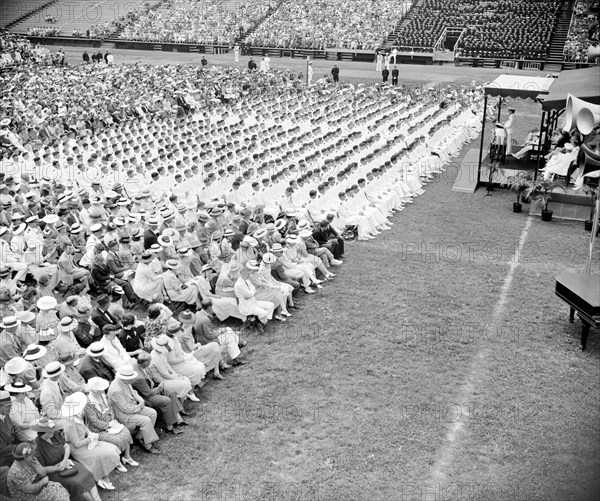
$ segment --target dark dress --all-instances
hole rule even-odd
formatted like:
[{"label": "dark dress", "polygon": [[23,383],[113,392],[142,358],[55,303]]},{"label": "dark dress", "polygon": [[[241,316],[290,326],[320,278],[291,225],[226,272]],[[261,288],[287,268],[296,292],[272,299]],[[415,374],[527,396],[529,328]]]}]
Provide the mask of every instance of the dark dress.
[{"label": "dark dress", "polygon": [[[69,477],[63,477],[57,472],[48,475],[50,481],[58,482],[69,491],[71,501],[85,500],[83,493],[91,490],[96,484],[92,473],[80,463],[73,460],[74,466],[77,470],[77,474]],[[35,453],[36,457],[42,466],[54,466],[61,462],[64,456],[64,444],[66,443],[64,437],[55,435],[51,438],[51,443],[38,436],[36,440],[37,448]]]}]

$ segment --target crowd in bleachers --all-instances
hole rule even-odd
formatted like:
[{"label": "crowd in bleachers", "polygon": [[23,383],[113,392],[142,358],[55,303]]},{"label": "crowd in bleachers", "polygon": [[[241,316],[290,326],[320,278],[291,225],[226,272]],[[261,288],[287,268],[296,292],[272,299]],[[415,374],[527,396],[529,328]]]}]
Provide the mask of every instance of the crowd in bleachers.
[{"label": "crowd in bleachers", "polygon": [[[481,94],[473,89],[410,91],[391,86],[331,83],[324,77],[308,88],[291,72],[139,65],[85,65],[75,68],[45,68],[1,75],[0,147],[2,152],[0,179],[0,415],[1,480],[16,500],[33,494],[38,499],[100,499],[99,490],[114,490],[111,478],[143,463],[132,443],[149,453],[160,454],[162,439],[156,432],[158,414],[167,432],[178,436],[185,428],[185,416],[207,378],[222,379],[227,368],[248,362],[237,328],[240,321],[261,325],[293,316],[298,299],[335,285],[335,270],[344,263],[348,237],[370,240],[391,227],[390,217],[423,192],[423,184],[479,132],[481,117]],[[240,320],[223,326],[228,317]]]},{"label": "crowd in bleachers", "polygon": [[498,2],[488,2],[477,0],[425,0],[413,7],[410,21],[399,32],[396,45],[431,49],[447,27],[468,28],[459,41],[456,52],[456,56],[507,58],[544,59],[557,18],[561,2],[557,0],[545,1],[506,0]]},{"label": "crowd in bleachers", "polygon": [[120,38],[128,40],[137,40],[155,42],[193,43],[206,44],[233,44],[238,37],[247,31],[277,5],[276,0],[244,0],[235,4],[234,8],[228,9],[226,4],[219,0],[169,0],[157,9],[148,11],[126,24],[121,31]]},{"label": "crowd in bleachers", "polygon": [[587,53],[590,45],[596,45],[600,40],[600,27],[598,15],[589,11],[589,6],[590,2],[582,1],[578,1],[574,8],[572,19],[564,49],[564,57],[566,61],[583,62],[587,62]]},{"label": "crowd in bleachers", "polygon": [[38,44],[33,44],[26,38],[16,35],[3,32],[0,35],[0,68],[12,67],[30,64],[52,64],[55,54]]},{"label": "crowd in bleachers", "polygon": [[369,0],[338,0],[334,1],[316,0],[301,0],[282,3],[277,10],[246,38],[245,42],[254,46],[322,49],[326,48],[377,49],[396,25],[402,15],[401,7],[396,0],[387,0],[376,2]]}]

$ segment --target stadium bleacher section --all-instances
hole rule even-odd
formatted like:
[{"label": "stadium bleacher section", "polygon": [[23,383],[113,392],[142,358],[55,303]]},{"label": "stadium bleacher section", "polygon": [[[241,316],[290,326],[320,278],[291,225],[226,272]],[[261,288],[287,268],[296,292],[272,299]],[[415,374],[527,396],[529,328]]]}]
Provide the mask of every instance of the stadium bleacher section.
[{"label": "stadium bleacher section", "polygon": [[587,54],[589,46],[598,44],[600,37],[600,26],[598,12],[594,13],[590,9],[592,2],[588,1],[579,1],[575,6],[565,46],[563,52],[565,61],[580,62],[587,62]]}]

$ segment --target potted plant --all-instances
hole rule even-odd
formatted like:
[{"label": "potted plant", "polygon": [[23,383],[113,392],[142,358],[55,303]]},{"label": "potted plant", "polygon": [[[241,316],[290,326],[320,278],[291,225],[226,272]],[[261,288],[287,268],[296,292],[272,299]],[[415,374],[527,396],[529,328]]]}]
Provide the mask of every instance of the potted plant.
[{"label": "potted plant", "polygon": [[584,222],[584,227],[585,231],[592,231],[593,225],[593,221],[595,210],[595,204],[597,196],[597,189],[584,183],[583,188],[584,193],[589,197],[591,202],[589,219]]},{"label": "potted plant", "polygon": [[517,201],[513,205],[513,212],[518,213],[522,212],[522,204],[521,202],[523,194],[531,185],[532,180],[532,176],[531,172],[521,171],[514,176],[510,176],[502,185],[508,187],[510,191],[516,194]]},{"label": "potted plant", "polygon": [[563,185],[556,182],[557,181],[542,179],[538,179],[537,181],[533,181],[527,189],[525,195],[533,200],[537,201],[541,206],[541,217],[542,221],[551,221],[553,212],[554,211],[548,210],[548,205],[552,198],[553,189],[559,188],[565,192],[565,189]]},{"label": "potted plant", "polygon": [[498,172],[502,170],[499,166],[499,162],[493,161],[489,161],[484,165],[488,170],[488,179],[486,184],[486,188],[487,192],[486,196],[491,196],[491,191],[493,191],[493,182]]}]

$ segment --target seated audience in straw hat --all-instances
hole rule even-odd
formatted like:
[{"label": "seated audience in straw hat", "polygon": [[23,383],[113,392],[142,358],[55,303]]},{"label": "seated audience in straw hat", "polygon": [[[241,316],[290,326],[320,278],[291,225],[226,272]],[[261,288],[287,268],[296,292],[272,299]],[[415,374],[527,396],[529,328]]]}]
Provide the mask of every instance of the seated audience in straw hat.
[{"label": "seated audience in straw hat", "polygon": [[260,301],[267,301],[273,303],[275,308],[273,318],[280,321],[285,321],[284,317],[291,316],[287,310],[287,302],[285,294],[278,285],[273,283],[265,278],[264,275],[258,273],[259,267],[257,260],[247,261],[246,267],[248,270],[248,280],[255,288],[254,298]]},{"label": "seated audience in straw hat", "polygon": [[60,334],[59,336],[53,344],[54,349],[58,358],[67,355],[74,354],[78,356],[85,354],[85,349],[81,347],[73,333],[77,327],[77,320],[67,316],[61,319],[57,328]]},{"label": "seated audience in straw hat", "polygon": [[161,298],[164,288],[163,277],[162,275],[163,271],[160,263],[155,254],[148,251],[144,251],[136,269],[136,273],[132,283],[133,289],[137,296],[146,301],[151,302]]},{"label": "seated audience in straw hat", "polygon": [[18,336],[20,340],[21,346],[23,349],[36,341],[36,336],[35,323],[36,315],[34,312],[26,310],[28,311],[21,311],[14,314],[21,323],[18,330]]},{"label": "seated audience in straw hat", "polygon": [[304,291],[309,294],[313,294],[317,292],[310,286],[314,284],[309,269],[299,266],[288,257],[282,244],[274,243],[271,249],[272,254],[275,256],[276,260],[272,265],[273,269],[276,269],[279,277],[284,272],[286,277],[301,283]]},{"label": "seated audience in straw hat", "polygon": [[[240,358],[241,350],[246,345],[246,341],[240,341],[238,333],[234,332],[231,328],[212,325],[212,321],[215,315],[212,309],[212,300],[208,299],[202,302],[202,310],[193,314],[190,310],[183,311],[179,317],[185,329],[187,325],[191,326],[191,333],[195,341],[202,345],[207,345],[214,342],[220,343],[222,353],[227,355],[232,361],[233,365],[241,365],[247,363]],[[222,364],[222,368],[229,367]]]},{"label": "seated audience in straw hat", "polygon": [[246,265],[240,267],[240,275],[234,286],[234,291],[239,301],[239,307],[240,313],[246,316],[255,315],[261,323],[266,324],[273,316],[275,309],[274,303],[269,301],[261,301],[256,298],[256,289],[250,279],[250,268],[257,270],[258,266],[249,261]]},{"label": "seated audience in straw hat", "polygon": [[45,379],[42,382],[40,388],[40,403],[43,414],[54,420],[61,419],[61,410],[64,400],[64,394],[60,385],[60,381],[64,374],[65,370],[65,366],[56,360],[47,364],[44,369],[43,374]]},{"label": "seated audience in straw hat", "polygon": [[62,485],[54,481],[50,481],[44,468],[39,462],[34,455],[37,447],[35,443],[29,442],[22,442],[15,447],[11,454],[14,459],[7,476],[7,486],[11,497],[15,499],[23,499],[41,501],[69,501],[70,498],[69,493]]},{"label": "seated audience in straw hat", "polygon": [[[122,463],[138,467],[138,463],[131,458],[130,447],[133,442],[131,435],[128,429],[116,420],[113,410],[109,404],[106,392],[110,384],[108,380],[97,377],[92,377],[88,382],[89,393],[88,396],[88,402],[84,410],[83,416],[85,423],[91,431],[99,435],[99,440],[113,444],[118,447],[122,455]],[[123,472],[127,471],[123,465],[118,465],[117,470]]]},{"label": "seated audience in straw hat", "polygon": [[195,341],[192,331],[192,325],[183,323],[171,318],[167,334],[171,337],[178,341],[184,354],[184,357],[189,358],[188,355],[191,355],[204,365],[207,372],[212,370],[214,379],[223,379],[219,369],[228,369],[230,367],[223,362],[220,345],[216,342],[210,343],[203,345]]},{"label": "seated audience in straw hat", "polygon": [[22,322],[18,320],[16,316],[12,315],[4,317],[0,326],[3,330],[0,339],[0,367],[4,367],[7,362],[13,358],[20,356],[22,352],[22,348],[21,340],[18,334],[18,330]]},{"label": "seated audience in straw hat", "polygon": [[36,432],[35,446],[37,446],[34,455],[44,470],[50,481],[56,482],[63,486],[69,493],[71,499],[89,499],[93,501],[101,501],[93,475],[84,465],[70,458],[71,454],[70,445],[66,442],[63,432],[63,423],[55,422],[43,416],[33,428]]},{"label": "seated audience in straw hat", "polygon": [[66,397],[62,410],[65,438],[71,449],[71,454],[74,459],[84,465],[92,474],[98,486],[106,490],[112,490],[116,489],[109,479],[110,473],[121,464],[119,448],[114,445],[99,440],[99,434],[91,432],[84,422],[83,415],[88,399],[84,393],[78,392]]},{"label": "seated audience in straw hat", "polygon": [[52,296],[44,296],[37,300],[36,304],[39,310],[39,312],[36,318],[36,331],[51,329],[55,329],[59,323],[59,320],[56,309],[58,304],[56,299]]},{"label": "seated audience in straw hat", "polygon": [[15,427],[22,431],[24,435],[29,440],[33,441],[37,435],[33,428],[39,417],[38,409],[28,395],[33,388],[19,380],[15,380],[13,383],[5,386],[5,390],[9,392],[11,396],[12,404],[11,418]]},{"label": "seated audience in straw hat", "polygon": [[100,339],[101,331],[93,321],[92,322],[91,315],[92,311],[91,306],[86,303],[77,305],[77,310],[73,317],[77,321],[73,331],[73,334],[79,345],[83,348],[87,348],[91,343]]},{"label": "seated audience in straw hat", "polygon": [[180,434],[184,431],[176,427],[188,425],[181,416],[188,415],[184,410],[181,400],[176,391],[167,388],[167,382],[155,383],[148,369],[151,362],[151,356],[147,353],[143,351],[137,358],[132,367],[137,376],[131,383],[133,388],[139,393],[149,407],[161,412],[166,424],[167,431],[173,434]]},{"label": "seated audience in straw hat", "polygon": [[162,452],[155,446],[159,439],[154,428],[156,422],[157,414],[155,410],[146,406],[144,400],[131,385],[132,381],[136,379],[138,375],[130,365],[124,365],[117,371],[115,379],[111,382],[107,393],[108,399],[108,403],[113,411],[115,417],[119,423],[121,423],[140,440],[145,451],[154,454],[159,454]]},{"label": "seated audience in straw hat", "polygon": [[176,372],[170,364],[167,358],[167,355],[171,349],[172,344],[170,339],[166,334],[162,334],[152,338],[151,343],[152,350],[150,354],[151,358],[151,363],[148,369],[154,381],[158,383],[163,383],[164,388],[176,392],[180,399],[188,399],[196,402],[200,400],[194,395],[193,386],[194,386],[189,378]]},{"label": "seated audience in straw hat", "polygon": [[178,277],[177,273],[179,266],[179,261],[176,259],[168,259],[165,263],[166,268],[167,268],[163,274],[163,280],[166,296],[172,301],[185,303],[189,305],[194,305],[199,308],[200,306],[201,298],[196,283],[192,282],[185,283]]},{"label": "seated audience in straw hat", "polygon": [[179,374],[188,378],[194,387],[201,388],[204,384],[203,380],[207,372],[206,366],[191,354],[184,352],[181,344],[175,334],[181,327],[181,324],[176,320],[172,318],[168,321],[166,335],[168,339],[167,344],[162,348],[166,350],[165,356],[172,369]]},{"label": "seated audience in straw hat", "polygon": [[106,324],[102,329],[103,335],[99,342],[104,347],[103,356],[104,360],[110,364],[115,371],[119,369],[123,365],[131,365],[132,361],[132,357],[128,354],[117,336],[121,333],[121,325]]},{"label": "seated audience in straw hat", "polygon": [[65,371],[59,381],[59,385],[64,395],[69,395],[76,392],[87,392],[87,388],[85,380],[80,373],[78,368],[80,361],[79,355],[74,353],[69,353],[58,358],[58,362],[65,366]]},{"label": "seated audience in straw hat", "polygon": [[93,377],[100,377],[112,381],[115,376],[115,371],[111,365],[103,358],[104,350],[104,345],[98,341],[92,343],[86,350],[87,355],[83,359],[80,364],[79,371],[86,382]]}]

